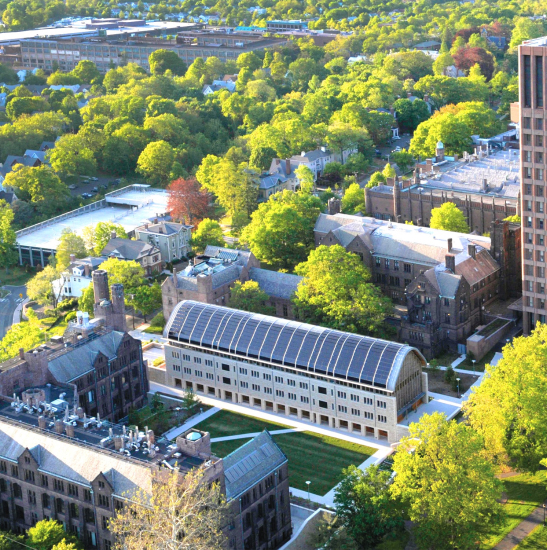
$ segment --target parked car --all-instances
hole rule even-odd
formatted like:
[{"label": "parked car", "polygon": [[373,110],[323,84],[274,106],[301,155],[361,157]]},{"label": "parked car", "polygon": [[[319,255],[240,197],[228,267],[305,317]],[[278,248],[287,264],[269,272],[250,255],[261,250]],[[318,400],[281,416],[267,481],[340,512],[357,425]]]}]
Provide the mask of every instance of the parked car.
[{"label": "parked car", "polygon": [[108,186],[107,184],[103,184],[99,187],[106,190],[107,188],[108,190]]},{"label": "parked car", "polygon": [[86,192],[81,194],[81,197],[87,199],[87,198],[91,198],[93,195],[90,193],[89,193]]},{"label": "parked car", "polygon": [[402,151],[401,147],[397,146],[392,152],[392,153],[395,152],[400,152]]},{"label": "parked car", "polygon": [[96,186],[92,188],[92,190],[94,193],[98,193],[98,191],[99,191],[97,186]]},{"label": "parked car", "polygon": [[97,177],[92,177],[88,179],[91,179],[89,180],[94,182],[98,181],[98,178]]},{"label": "parked car", "polygon": [[78,186],[74,184],[70,185],[67,187],[71,190],[74,190],[78,188]]}]

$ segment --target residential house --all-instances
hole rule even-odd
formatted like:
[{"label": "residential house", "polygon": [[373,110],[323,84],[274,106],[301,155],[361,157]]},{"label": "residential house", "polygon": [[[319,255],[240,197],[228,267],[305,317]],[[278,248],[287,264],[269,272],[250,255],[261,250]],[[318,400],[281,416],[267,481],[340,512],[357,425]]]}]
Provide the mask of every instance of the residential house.
[{"label": "residential house", "polygon": [[53,291],[57,300],[69,298],[79,298],[83,295],[83,290],[91,284],[92,280],[92,272],[96,270],[105,260],[105,258],[88,257],[77,260],[73,254],[70,258],[70,263],[66,270],[62,273],[60,278],[52,282]]},{"label": "residential house", "polygon": [[201,92],[205,95],[209,95],[221,90],[225,89],[232,93],[236,90],[236,83],[230,80],[226,80],[222,79],[223,80],[214,80],[212,84],[205,84]]},{"label": "residential house", "polygon": [[158,274],[163,270],[163,263],[160,250],[157,246],[149,244],[140,240],[134,240],[119,238],[115,237],[115,232],[112,237],[101,252],[101,255],[110,258],[117,258],[121,260],[138,262],[143,268],[146,276]]},{"label": "residential house", "polygon": [[160,249],[161,259],[165,263],[174,261],[186,257],[191,250],[190,244],[192,225],[187,225],[179,223],[162,221],[163,222],[147,223],[134,229],[135,233],[136,239],[147,243]]},{"label": "residential house", "polygon": [[268,200],[271,195],[287,189],[287,184],[288,178],[278,173],[270,174],[266,172],[259,177],[259,187],[258,202],[264,202]]}]

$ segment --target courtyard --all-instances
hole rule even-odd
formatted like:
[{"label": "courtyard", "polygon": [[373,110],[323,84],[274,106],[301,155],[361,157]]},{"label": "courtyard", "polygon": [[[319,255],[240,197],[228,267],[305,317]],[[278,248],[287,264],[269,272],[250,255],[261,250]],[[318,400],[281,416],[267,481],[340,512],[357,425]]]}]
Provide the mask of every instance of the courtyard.
[{"label": "courtyard", "polygon": [[[196,429],[207,431],[211,434],[213,454],[223,458],[261,431],[268,429],[289,460],[289,468],[290,486],[304,491],[308,489],[306,481],[311,481],[310,492],[319,495],[324,495],[342,479],[342,470],[352,464],[358,466],[375,453],[377,449],[316,433],[305,431],[300,431],[285,425],[225,410],[221,410],[195,426]],[[234,438],[234,436],[245,436],[249,437]]]}]

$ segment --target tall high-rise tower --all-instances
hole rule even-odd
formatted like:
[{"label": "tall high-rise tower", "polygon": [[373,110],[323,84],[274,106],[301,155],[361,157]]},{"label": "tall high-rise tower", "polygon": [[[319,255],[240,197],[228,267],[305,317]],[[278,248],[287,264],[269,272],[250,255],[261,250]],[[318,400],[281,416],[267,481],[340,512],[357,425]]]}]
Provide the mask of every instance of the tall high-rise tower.
[{"label": "tall high-rise tower", "polygon": [[547,156],[547,149],[545,133],[547,121],[545,89],[545,78],[547,74],[547,37],[525,41],[519,48],[519,95],[520,117],[521,173],[522,251],[523,293],[523,334],[528,334],[538,321],[545,323],[547,314],[546,305],[546,246],[547,214],[545,205],[546,187],[545,171]]}]

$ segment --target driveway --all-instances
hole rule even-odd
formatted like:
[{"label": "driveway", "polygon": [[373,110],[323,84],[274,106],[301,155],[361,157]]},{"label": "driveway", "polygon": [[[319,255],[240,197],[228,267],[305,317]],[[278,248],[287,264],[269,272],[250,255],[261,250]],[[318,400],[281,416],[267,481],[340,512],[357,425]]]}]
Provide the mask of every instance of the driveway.
[{"label": "driveway", "polygon": [[[7,296],[0,299],[0,340],[4,337],[7,331],[14,321],[14,314],[17,307],[26,297],[26,286],[4,286],[2,289],[11,293]],[[23,298],[19,297],[22,293]]]}]

